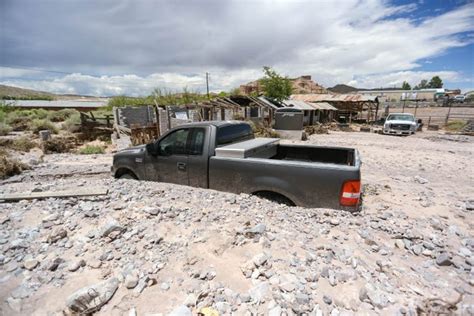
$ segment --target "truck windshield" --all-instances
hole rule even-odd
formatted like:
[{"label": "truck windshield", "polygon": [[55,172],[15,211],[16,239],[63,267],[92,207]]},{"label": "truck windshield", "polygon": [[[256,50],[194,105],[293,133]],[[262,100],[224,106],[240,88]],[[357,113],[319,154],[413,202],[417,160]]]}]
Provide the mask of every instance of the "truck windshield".
[{"label": "truck windshield", "polygon": [[234,124],[230,125],[219,127],[217,131],[217,135],[216,140],[217,146],[230,144],[233,143],[245,140],[253,139],[254,137],[253,132],[249,124]]},{"label": "truck windshield", "polygon": [[392,114],[388,116],[387,120],[396,120],[409,121],[413,122],[414,121],[414,117],[412,115],[400,114]]}]

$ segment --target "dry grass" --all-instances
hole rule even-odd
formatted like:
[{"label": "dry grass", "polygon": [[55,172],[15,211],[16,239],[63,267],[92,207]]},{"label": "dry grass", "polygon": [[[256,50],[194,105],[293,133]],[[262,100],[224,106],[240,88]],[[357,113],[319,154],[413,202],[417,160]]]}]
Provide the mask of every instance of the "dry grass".
[{"label": "dry grass", "polygon": [[3,152],[0,152],[0,179],[2,179],[10,177],[14,175],[20,174],[23,170],[27,170],[31,168],[30,167],[24,163],[21,162],[15,159],[10,157],[5,151],[1,151]]}]

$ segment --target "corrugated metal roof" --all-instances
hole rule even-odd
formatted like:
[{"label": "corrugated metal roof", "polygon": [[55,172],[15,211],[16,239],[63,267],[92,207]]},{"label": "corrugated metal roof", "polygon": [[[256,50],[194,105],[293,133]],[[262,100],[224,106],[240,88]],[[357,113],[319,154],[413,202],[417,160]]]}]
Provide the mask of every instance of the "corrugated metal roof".
[{"label": "corrugated metal roof", "polygon": [[319,110],[332,110],[337,111],[337,108],[336,108],[330,104],[326,102],[315,102],[310,104],[315,108]]},{"label": "corrugated metal roof", "polygon": [[301,110],[315,110],[315,108],[311,105],[306,102],[297,100],[289,100],[291,99],[282,101],[287,107],[289,107]]},{"label": "corrugated metal roof", "polygon": [[291,100],[295,100],[309,102],[332,102],[330,101],[337,102],[376,102],[377,96],[372,96],[357,94],[295,94],[290,97]]}]

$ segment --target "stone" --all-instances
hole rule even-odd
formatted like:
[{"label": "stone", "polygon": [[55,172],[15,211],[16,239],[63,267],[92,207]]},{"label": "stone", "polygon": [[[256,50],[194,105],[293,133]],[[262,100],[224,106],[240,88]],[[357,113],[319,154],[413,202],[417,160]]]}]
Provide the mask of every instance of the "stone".
[{"label": "stone", "polygon": [[185,305],[181,305],[172,310],[171,313],[168,314],[168,316],[192,316],[192,311]]},{"label": "stone", "polygon": [[189,307],[194,307],[196,304],[197,298],[195,294],[193,293],[189,293],[191,294],[188,294],[183,304]]},{"label": "stone", "polygon": [[415,182],[422,184],[426,184],[430,182],[428,180],[423,178],[419,176],[415,176],[414,178]]},{"label": "stone", "polygon": [[124,284],[127,289],[132,289],[136,287],[137,286],[139,281],[138,277],[132,274],[128,274],[125,279]]},{"label": "stone", "polygon": [[439,266],[448,266],[452,265],[452,261],[450,260],[450,256],[446,253],[440,253],[436,258],[436,264]]},{"label": "stone", "polygon": [[92,260],[88,260],[87,265],[90,267],[94,269],[97,269],[101,267],[102,266],[102,262],[100,260],[94,259],[90,259]]},{"label": "stone", "polygon": [[30,270],[32,270],[37,267],[39,263],[38,260],[34,259],[29,259],[24,261],[24,265],[25,269]]},{"label": "stone", "polygon": [[66,305],[71,311],[75,313],[88,314],[100,310],[100,308],[110,300],[115,293],[119,285],[119,280],[114,277],[99,283],[90,286],[84,287],[78,290],[68,297]]},{"label": "stone", "polygon": [[259,267],[263,265],[267,262],[268,258],[267,254],[261,253],[256,255],[252,258],[252,262],[256,265],[254,266]]},{"label": "stone", "polygon": [[325,303],[329,305],[333,304],[332,303],[332,298],[330,296],[324,295],[323,294],[323,299],[324,303]]},{"label": "stone", "polygon": [[266,225],[262,223],[257,224],[257,225],[250,229],[247,229],[244,231],[244,235],[248,238],[252,238],[256,236],[256,235],[260,235],[264,233],[266,229]]},{"label": "stone", "polygon": [[405,247],[405,243],[402,241],[404,240],[398,239],[395,242],[395,246],[400,249],[404,249]]},{"label": "stone", "polygon": [[84,267],[86,264],[86,263],[84,259],[79,259],[81,260],[76,260],[70,263],[67,269],[69,270],[67,271],[73,272],[77,271],[80,267]]},{"label": "stone", "polygon": [[268,311],[268,316],[281,316],[282,314],[282,308],[278,305],[274,307]]},{"label": "stone", "polygon": [[263,302],[270,291],[270,286],[268,282],[261,282],[253,287],[249,290],[249,294],[251,298],[252,302],[259,303]]},{"label": "stone", "polygon": [[165,291],[166,291],[170,289],[170,285],[168,283],[164,282],[162,284],[161,282],[160,288]]},{"label": "stone", "polygon": [[56,271],[60,264],[61,264],[65,262],[63,258],[58,257],[52,260],[48,263],[47,268],[50,271]]},{"label": "stone", "polygon": [[63,228],[57,228],[48,236],[47,241],[49,243],[54,243],[66,237],[67,235],[67,231]]},{"label": "stone", "polygon": [[101,233],[101,237],[107,237],[112,240],[114,240],[117,238],[126,231],[126,228],[120,225],[117,221],[112,219],[107,222],[107,223],[102,229]]},{"label": "stone", "polygon": [[300,304],[308,304],[310,300],[309,296],[306,294],[297,292],[295,296],[296,301]]}]

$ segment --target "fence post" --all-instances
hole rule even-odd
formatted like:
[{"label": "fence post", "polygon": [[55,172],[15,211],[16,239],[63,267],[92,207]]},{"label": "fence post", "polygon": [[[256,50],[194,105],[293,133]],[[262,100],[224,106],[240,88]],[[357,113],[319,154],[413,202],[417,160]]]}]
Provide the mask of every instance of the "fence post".
[{"label": "fence post", "polygon": [[429,116],[428,123],[428,127],[430,125],[431,121],[431,116]]}]

